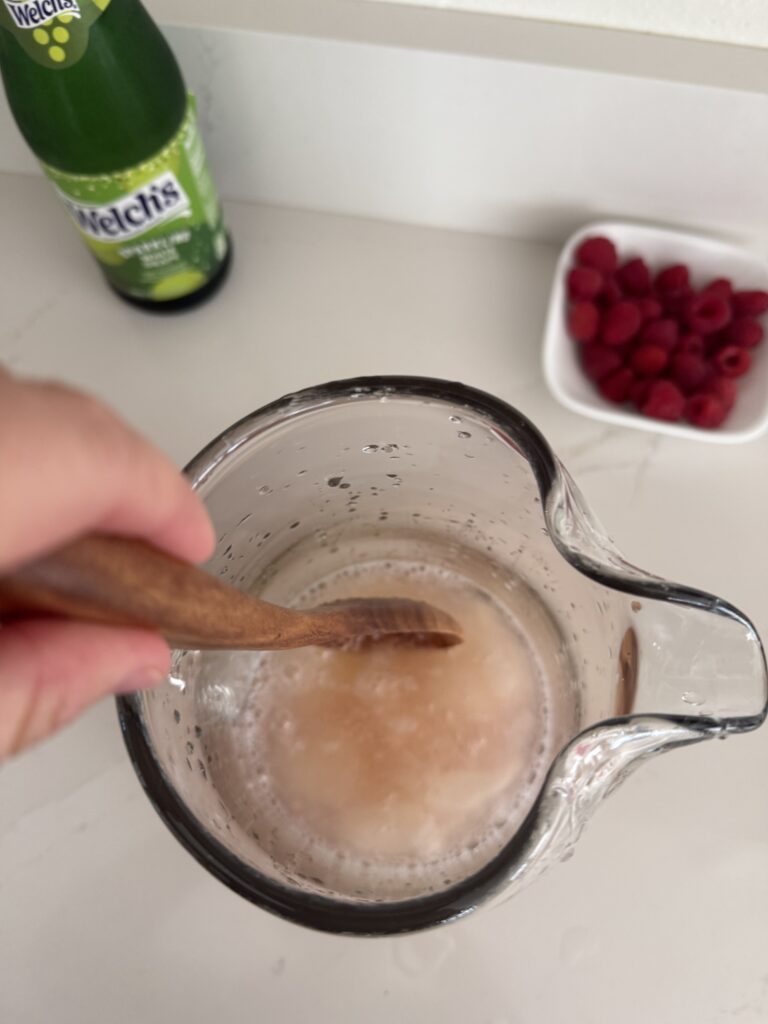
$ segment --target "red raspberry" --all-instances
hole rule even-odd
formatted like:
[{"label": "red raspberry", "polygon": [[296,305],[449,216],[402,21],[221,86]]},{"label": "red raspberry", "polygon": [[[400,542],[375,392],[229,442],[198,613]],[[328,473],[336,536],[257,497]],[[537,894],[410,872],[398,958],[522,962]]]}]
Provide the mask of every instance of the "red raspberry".
[{"label": "red raspberry", "polygon": [[624,263],[619,269],[616,276],[620,285],[626,294],[636,296],[645,296],[651,291],[652,280],[649,268],[643,259],[635,258]]},{"label": "red raspberry", "polygon": [[670,318],[665,318],[652,321],[644,325],[640,334],[640,343],[661,347],[667,351],[671,351],[677,343],[679,331],[676,321]]},{"label": "red raspberry", "polygon": [[657,275],[655,281],[655,287],[658,293],[667,298],[678,297],[689,293],[690,289],[689,273],[688,266],[681,264],[675,264],[662,269]]},{"label": "red raspberry", "polygon": [[623,294],[621,289],[614,275],[608,275],[604,277],[604,283],[603,288],[598,298],[598,300],[603,309],[607,309],[622,300]]},{"label": "red raspberry", "polygon": [[662,305],[657,299],[650,297],[644,297],[637,300],[637,304],[644,322],[655,320],[661,317],[663,312]]},{"label": "red raspberry", "polygon": [[701,356],[687,352],[678,352],[671,359],[671,371],[672,377],[684,393],[688,394],[698,389],[705,381],[709,372],[706,364]]},{"label": "red raspberry", "polygon": [[713,334],[717,331],[722,331],[725,325],[730,323],[731,315],[731,308],[726,300],[709,292],[701,292],[701,295],[692,295],[685,304],[685,321],[689,328],[699,334]]},{"label": "red raspberry", "polygon": [[595,381],[599,381],[619,368],[622,364],[622,358],[616,349],[593,343],[583,345],[581,351],[582,364],[587,375]]},{"label": "red raspberry", "polygon": [[618,261],[616,249],[613,243],[607,238],[599,236],[594,236],[583,240],[576,250],[575,257],[577,263],[582,266],[593,268],[605,274],[613,273],[616,269]]},{"label": "red raspberry", "polygon": [[746,349],[731,345],[726,345],[714,355],[713,362],[717,370],[726,377],[741,377],[749,371],[751,364],[751,355]]},{"label": "red raspberry", "polygon": [[725,335],[726,343],[745,348],[752,348],[756,346],[762,341],[764,334],[764,327],[759,321],[746,317],[734,321],[729,327]]},{"label": "red raspberry", "polygon": [[641,315],[639,309],[635,303],[630,301],[620,301],[604,313],[601,329],[601,338],[604,343],[610,345],[620,345],[631,339],[637,332],[641,324]]},{"label": "red raspberry", "polygon": [[690,297],[686,302],[684,308],[685,321],[692,331],[702,334],[709,334],[719,331],[731,321],[731,309],[729,303],[718,295],[704,292]]},{"label": "red raspberry", "polygon": [[654,381],[650,378],[636,378],[630,386],[628,395],[629,401],[639,409],[640,409],[647,399],[651,386]]},{"label": "red raspberry", "polygon": [[568,312],[567,321],[568,330],[572,338],[580,342],[588,342],[594,339],[598,330],[600,319],[598,308],[591,302],[582,301],[572,304]]},{"label": "red raspberry", "polygon": [[732,282],[727,278],[718,278],[712,280],[704,287],[703,292],[711,294],[717,295],[730,303],[733,292]]},{"label": "red raspberry", "polygon": [[738,393],[738,385],[734,379],[715,374],[706,382],[703,389],[706,393],[710,393],[722,401],[728,412],[732,408],[735,403]]},{"label": "red raspberry", "polygon": [[759,316],[768,311],[768,292],[760,290],[752,290],[734,292],[732,299],[734,311],[738,316]]},{"label": "red raspberry", "polygon": [[700,356],[704,354],[705,345],[704,340],[700,335],[692,333],[687,333],[680,336],[676,349],[678,353],[694,354]]},{"label": "red raspberry", "polygon": [[642,344],[631,354],[631,367],[639,377],[656,377],[664,370],[669,360],[668,351],[658,345]]},{"label": "red raspberry", "polygon": [[727,417],[729,411],[721,400],[712,394],[700,393],[690,397],[685,408],[686,417],[692,424],[699,427],[713,429],[719,427]]},{"label": "red raspberry", "polygon": [[598,388],[601,394],[608,400],[618,404],[625,402],[628,396],[630,387],[634,380],[634,377],[630,369],[625,367],[615,371],[598,383]]},{"label": "red raspberry", "polygon": [[567,288],[569,297],[574,300],[583,299],[592,299],[599,293],[603,286],[603,277],[597,270],[587,267],[574,267],[569,272],[567,278]]},{"label": "red raspberry", "polygon": [[659,379],[652,382],[647,396],[641,407],[641,411],[644,415],[654,418],[672,422],[679,420],[683,413],[685,406],[685,398],[677,385],[667,380]]}]

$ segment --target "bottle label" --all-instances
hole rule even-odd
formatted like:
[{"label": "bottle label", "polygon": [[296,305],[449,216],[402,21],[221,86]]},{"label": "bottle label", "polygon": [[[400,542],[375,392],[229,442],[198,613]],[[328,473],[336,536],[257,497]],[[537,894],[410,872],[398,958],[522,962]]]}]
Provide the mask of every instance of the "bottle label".
[{"label": "bottle label", "polygon": [[87,49],[90,27],[109,6],[110,0],[0,0],[0,26],[9,30],[17,39],[27,54],[42,65],[51,68],[64,68],[72,66],[81,58]]},{"label": "bottle label", "polygon": [[221,209],[197,125],[194,97],[190,95],[186,114],[177,135],[158,154],[137,166],[105,175],[72,175],[43,164],[43,171],[52,182],[83,239],[101,265],[108,279],[120,291],[137,298],[160,302],[181,297],[199,289],[216,273],[228,250],[228,241],[223,225]]}]

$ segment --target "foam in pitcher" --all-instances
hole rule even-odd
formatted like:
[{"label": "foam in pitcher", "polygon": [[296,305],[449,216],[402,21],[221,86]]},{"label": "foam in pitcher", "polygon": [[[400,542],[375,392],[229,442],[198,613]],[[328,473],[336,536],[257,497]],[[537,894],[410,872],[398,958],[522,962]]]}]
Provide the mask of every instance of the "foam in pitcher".
[{"label": "foam in pitcher", "polygon": [[238,717],[236,747],[252,813],[251,832],[288,875],[310,879],[325,891],[373,900],[403,898],[443,888],[479,870],[505,845],[528,813],[552,758],[552,733],[548,682],[542,661],[514,606],[526,598],[520,590],[503,602],[471,575],[456,569],[393,558],[363,562],[331,572],[303,589],[292,602],[301,607],[350,597],[395,596],[426,600],[452,614],[464,629],[464,643],[446,650],[382,644],[359,651],[304,649],[255,654],[247,700]]}]

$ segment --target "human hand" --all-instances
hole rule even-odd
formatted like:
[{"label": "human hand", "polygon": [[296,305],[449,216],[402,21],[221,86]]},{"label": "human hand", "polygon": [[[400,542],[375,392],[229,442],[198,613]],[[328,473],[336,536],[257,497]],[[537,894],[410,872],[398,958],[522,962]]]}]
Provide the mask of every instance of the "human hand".
[{"label": "human hand", "polygon": [[[61,385],[14,379],[0,368],[0,575],[88,531],[138,536],[189,562],[204,560],[213,551],[213,529],[202,504],[170,461],[99,402]],[[143,689],[159,682],[169,671],[170,653],[163,638],[149,630],[119,628],[31,617],[0,626],[0,760],[55,731],[103,695]]]}]

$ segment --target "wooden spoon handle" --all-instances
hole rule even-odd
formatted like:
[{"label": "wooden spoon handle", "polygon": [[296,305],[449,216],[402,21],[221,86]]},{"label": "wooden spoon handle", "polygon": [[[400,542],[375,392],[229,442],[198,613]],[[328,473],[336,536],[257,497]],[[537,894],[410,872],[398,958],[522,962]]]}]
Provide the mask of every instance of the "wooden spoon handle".
[{"label": "wooden spoon handle", "polygon": [[266,603],[240,592],[204,572],[138,540],[92,534],[75,541],[0,579],[0,618],[33,613],[60,616],[104,624],[153,628],[164,634],[173,647],[197,649],[247,648],[268,649],[296,646],[296,640],[310,631],[314,617]]}]

